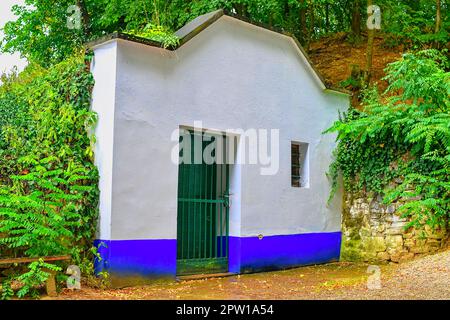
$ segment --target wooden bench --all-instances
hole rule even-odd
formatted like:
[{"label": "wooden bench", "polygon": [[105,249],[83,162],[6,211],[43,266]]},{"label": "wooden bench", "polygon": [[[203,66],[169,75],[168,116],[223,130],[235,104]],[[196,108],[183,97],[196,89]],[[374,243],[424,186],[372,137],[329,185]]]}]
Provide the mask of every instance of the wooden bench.
[{"label": "wooden bench", "polygon": [[[30,263],[38,261],[42,259],[44,262],[61,261],[66,261],[71,260],[71,256],[67,255],[62,256],[53,256],[37,258],[18,258],[0,259],[0,265],[15,264]],[[56,286],[56,282],[55,277],[56,273],[53,270],[45,269],[45,272],[49,273],[49,276],[46,282],[46,289],[48,296],[57,296]]]}]

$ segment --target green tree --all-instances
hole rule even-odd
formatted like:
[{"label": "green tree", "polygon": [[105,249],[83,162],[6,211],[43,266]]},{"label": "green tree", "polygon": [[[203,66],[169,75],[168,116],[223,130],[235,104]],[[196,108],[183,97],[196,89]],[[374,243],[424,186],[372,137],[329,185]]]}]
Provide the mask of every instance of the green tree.
[{"label": "green tree", "polygon": [[[304,45],[330,32],[351,32],[350,39],[361,38],[361,25],[366,17],[365,2],[360,0],[201,0],[77,0],[26,0],[26,6],[15,6],[13,10],[19,19],[14,22],[8,22],[4,27],[4,37],[0,44],[2,52],[19,52],[30,61],[47,67],[63,60],[79,50],[85,42],[114,31],[135,32],[140,33],[145,29],[146,37],[153,37],[152,28],[156,28],[156,37],[160,39],[162,29],[167,36],[189,21],[202,14],[221,8],[231,11],[253,20],[295,34]],[[421,47],[437,42],[441,48],[448,43],[450,27],[448,1],[424,0],[419,1],[399,0],[380,0],[376,3],[381,7],[383,25],[382,29],[392,46],[400,43]],[[69,28],[67,23],[78,17],[80,28]],[[79,14],[72,9],[75,3],[79,8]]]},{"label": "green tree", "polygon": [[[96,227],[98,196],[98,173],[93,161],[93,136],[86,133],[93,128],[97,116],[89,110],[93,78],[86,66],[87,62],[83,57],[76,57],[45,70],[41,67],[31,65],[18,76],[13,75],[0,89],[0,256],[17,256],[40,257],[54,255],[71,254],[77,264],[81,265],[84,259],[93,260],[90,251],[94,238]],[[21,281],[25,286],[17,293],[21,296],[25,295],[48,276],[41,268],[49,268],[47,263],[34,263],[26,273],[17,268],[12,278]],[[12,110],[9,114],[3,110]]]},{"label": "green tree", "polygon": [[[166,22],[165,18],[158,18],[164,11],[163,1],[148,1],[116,0],[112,1],[104,0],[80,0],[76,1],[79,11],[74,6],[74,0],[27,0],[24,6],[14,6],[13,11],[18,18],[17,21],[9,22],[3,28],[4,36],[0,44],[1,50],[8,53],[19,52],[31,62],[35,62],[45,67],[58,63],[80,51],[84,43],[108,33],[116,31],[126,31],[137,30],[145,32],[147,36],[152,37],[150,23],[159,21]],[[162,30],[167,34],[166,29],[159,28],[156,33],[159,38]],[[154,23],[159,27],[161,23]]]},{"label": "green tree", "polygon": [[[327,132],[337,132],[339,144],[336,150],[336,161],[332,164],[330,172],[336,183],[339,172],[343,174],[346,189],[350,191],[367,191],[385,194],[387,203],[401,198],[410,200],[400,208],[400,212],[413,217],[413,224],[419,225],[425,223],[447,227],[450,214],[450,74],[447,70],[449,66],[447,59],[436,50],[427,50],[414,53],[406,53],[401,60],[388,66],[386,79],[390,84],[386,92],[381,95],[373,88],[366,92],[363,111],[351,109],[347,115],[331,127]],[[403,181],[395,189],[388,186],[396,177]]]}]

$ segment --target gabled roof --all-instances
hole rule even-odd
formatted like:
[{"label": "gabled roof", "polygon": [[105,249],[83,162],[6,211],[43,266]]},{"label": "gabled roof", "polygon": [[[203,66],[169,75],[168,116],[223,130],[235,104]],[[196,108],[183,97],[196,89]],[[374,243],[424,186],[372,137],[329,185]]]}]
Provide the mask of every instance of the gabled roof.
[{"label": "gabled roof", "polygon": [[321,86],[326,90],[343,94],[351,95],[351,92],[344,89],[334,87],[329,83],[325,79],[315,67],[297,38],[293,35],[282,30],[265,25],[251,20],[247,18],[225,10],[222,9],[199,16],[191,21],[174,33],[180,38],[179,44],[175,46],[164,47],[162,43],[145,38],[120,32],[115,32],[90,42],[86,44],[87,47],[92,48],[114,39],[121,39],[161,48],[166,50],[175,51],[215,22],[223,16],[231,17],[264,29],[266,29],[283,35],[291,38],[302,56],[316,77],[320,82]]}]

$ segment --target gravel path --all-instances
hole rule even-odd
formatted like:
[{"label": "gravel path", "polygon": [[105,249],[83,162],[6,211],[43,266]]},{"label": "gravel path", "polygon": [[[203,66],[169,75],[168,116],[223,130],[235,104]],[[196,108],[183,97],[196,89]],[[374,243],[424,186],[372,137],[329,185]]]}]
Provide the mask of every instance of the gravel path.
[{"label": "gravel path", "polygon": [[[337,263],[305,267],[281,271],[252,274],[228,277],[177,282],[169,282],[157,283],[147,286],[110,290],[103,290],[83,287],[81,291],[70,291],[66,289],[56,299],[259,299],[388,299],[443,299],[450,300],[450,249],[437,254],[423,257],[404,263],[370,267],[366,264]],[[377,274],[379,274],[381,288],[377,289]],[[374,288],[369,290],[368,284]]]},{"label": "gravel path", "polygon": [[450,300],[450,250],[432,255],[431,255],[401,264],[397,266],[391,266],[387,271],[386,275],[381,277],[381,289],[377,290],[367,290],[367,285],[364,289],[360,287],[343,294],[342,298],[351,298],[359,292],[359,298],[368,299],[441,299]]}]

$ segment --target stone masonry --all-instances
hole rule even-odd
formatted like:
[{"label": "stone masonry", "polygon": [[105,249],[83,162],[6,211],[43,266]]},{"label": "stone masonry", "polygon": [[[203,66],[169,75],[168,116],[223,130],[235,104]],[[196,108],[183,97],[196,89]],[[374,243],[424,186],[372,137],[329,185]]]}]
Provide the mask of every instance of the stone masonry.
[{"label": "stone masonry", "polygon": [[411,259],[418,255],[435,252],[443,248],[448,245],[448,230],[433,230],[429,226],[419,229],[413,227],[405,228],[410,220],[400,217],[397,213],[397,209],[402,203],[396,203],[389,205],[383,205],[382,200],[380,196],[376,197],[348,195],[345,198],[345,203],[343,215],[343,237],[341,253],[341,260],[348,261],[389,262],[400,262]]}]

